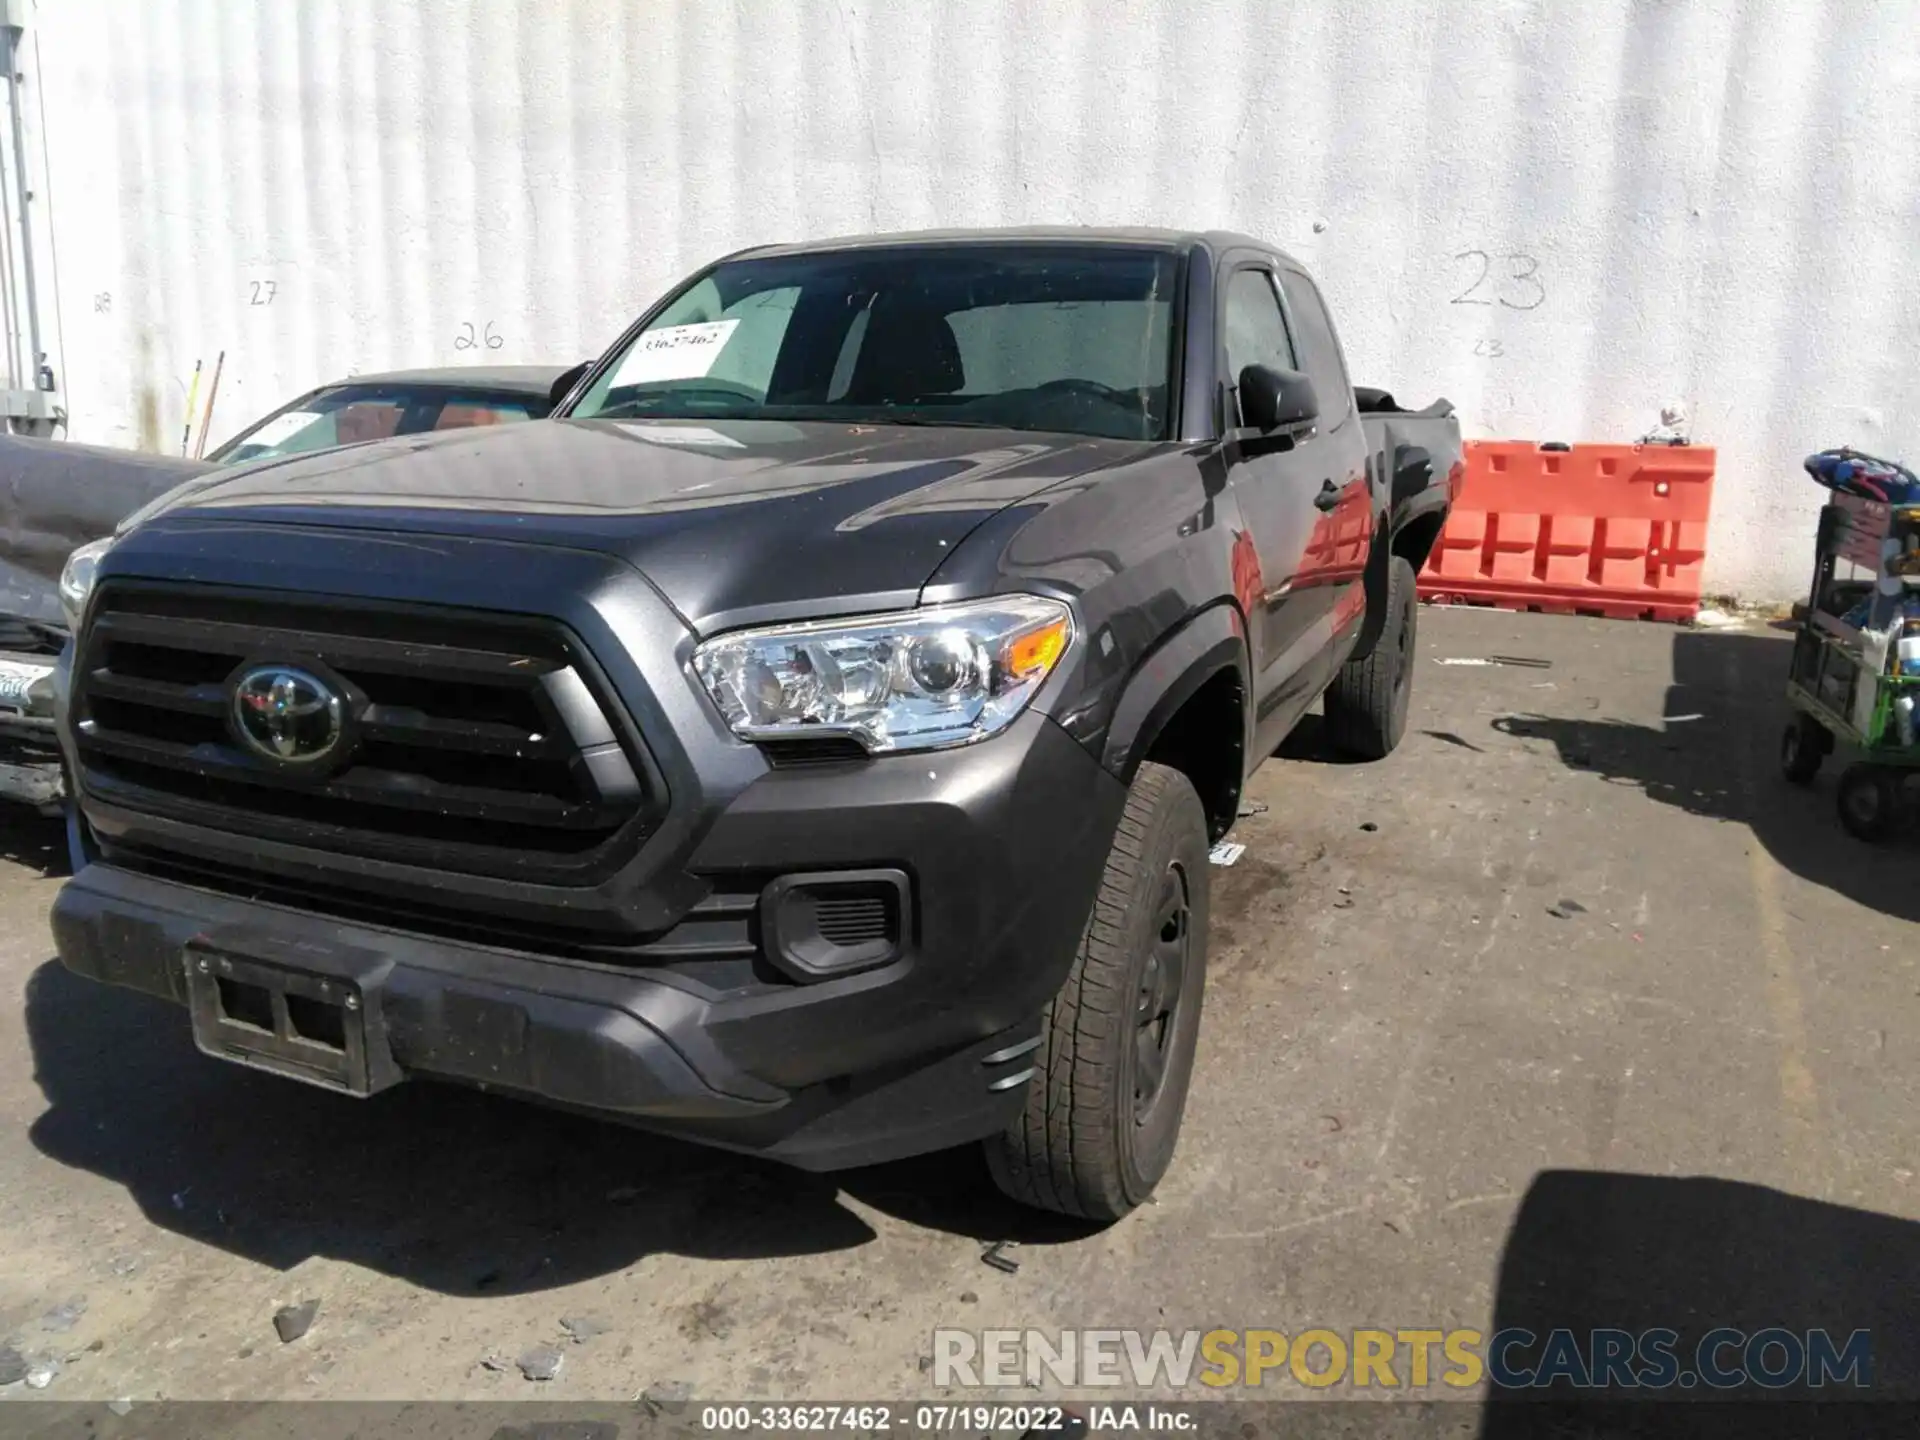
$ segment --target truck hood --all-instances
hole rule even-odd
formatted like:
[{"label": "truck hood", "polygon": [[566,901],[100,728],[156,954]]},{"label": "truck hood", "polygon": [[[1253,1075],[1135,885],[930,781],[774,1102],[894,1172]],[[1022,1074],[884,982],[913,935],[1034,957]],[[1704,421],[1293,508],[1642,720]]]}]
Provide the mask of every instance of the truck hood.
[{"label": "truck hood", "polygon": [[217,472],[182,487],[136,517],[139,524],[214,520],[506,539],[607,552],[639,568],[697,633],[762,619],[906,604],[969,532],[995,513],[1067,478],[1136,459],[1159,447],[1131,442],[998,429],[771,421],[584,421],[560,420],[401,438]]}]

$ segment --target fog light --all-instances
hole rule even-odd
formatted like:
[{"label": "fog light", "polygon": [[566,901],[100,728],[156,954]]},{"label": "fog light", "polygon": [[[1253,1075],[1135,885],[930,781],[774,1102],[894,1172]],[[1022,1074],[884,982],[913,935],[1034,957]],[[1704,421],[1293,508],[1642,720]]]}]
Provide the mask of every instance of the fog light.
[{"label": "fog light", "polygon": [[903,953],[910,930],[910,887],[903,871],[887,869],[799,874],[776,879],[765,889],[759,902],[763,947],[770,961],[795,979],[812,982],[887,965]]}]

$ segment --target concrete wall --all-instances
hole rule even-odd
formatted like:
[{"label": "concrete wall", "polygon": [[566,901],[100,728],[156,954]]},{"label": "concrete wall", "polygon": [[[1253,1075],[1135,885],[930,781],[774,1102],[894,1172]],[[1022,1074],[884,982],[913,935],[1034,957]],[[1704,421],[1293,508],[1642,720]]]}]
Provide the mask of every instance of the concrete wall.
[{"label": "concrete wall", "polygon": [[1818,494],[1797,468],[1805,452],[1839,442],[1920,458],[1920,9],[1910,0],[1293,0],[40,0],[34,25],[61,299],[56,356],[77,440],[177,448],[193,361],[227,351],[214,439],[316,381],[363,369],[467,361],[572,361],[598,349],[646,302],[703,259],[744,243],[873,229],[1052,221],[1237,227],[1280,242],[1314,267],[1334,304],[1356,376],[1418,401],[1448,395],[1473,434],[1538,438],[1633,440],[1673,403],[1722,455],[1709,584],[1761,598],[1800,586]]}]

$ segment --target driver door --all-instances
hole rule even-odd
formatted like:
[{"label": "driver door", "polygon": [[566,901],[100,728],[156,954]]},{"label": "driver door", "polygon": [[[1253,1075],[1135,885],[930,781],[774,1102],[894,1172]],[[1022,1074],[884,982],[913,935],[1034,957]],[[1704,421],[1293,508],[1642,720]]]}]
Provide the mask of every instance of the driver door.
[{"label": "driver door", "polygon": [[1225,398],[1225,461],[1246,532],[1234,536],[1236,582],[1246,616],[1257,699],[1256,742],[1260,755],[1276,747],[1318,693],[1324,672],[1326,590],[1311,583],[1312,548],[1322,515],[1314,506],[1312,435],[1296,440],[1248,435],[1241,427],[1236,384],[1243,368],[1254,363],[1291,371],[1300,369],[1271,268],[1262,261],[1248,261],[1231,270],[1221,291],[1222,372],[1229,390]]},{"label": "driver door", "polygon": [[1317,591],[1316,618],[1328,621],[1327,642],[1334,646],[1356,634],[1366,612],[1365,575],[1374,537],[1375,516],[1373,476],[1339,341],[1319,291],[1303,272],[1284,268],[1276,275],[1304,371],[1313,381],[1320,406],[1320,421],[1307,445],[1314,462],[1310,481],[1322,508],[1301,586]]}]

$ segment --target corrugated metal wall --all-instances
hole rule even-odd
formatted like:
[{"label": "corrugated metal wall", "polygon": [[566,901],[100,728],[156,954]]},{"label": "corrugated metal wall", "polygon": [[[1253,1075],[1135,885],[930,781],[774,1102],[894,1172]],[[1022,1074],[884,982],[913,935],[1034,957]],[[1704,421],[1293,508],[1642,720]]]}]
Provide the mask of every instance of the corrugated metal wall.
[{"label": "corrugated metal wall", "polygon": [[1920,30],[1912,0],[1432,0],[893,0],[40,0],[36,22],[61,312],[58,364],[76,440],[177,447],[194,360],[228,352],[214,438],[315,382],[356,370],[466,361],[572,361],[600,348],[646,301],[705,258],[746,243],[881,228],[1060,221],[1237,227],[1280,242],[1313,266],[1330,294],[1357,377],[1419,402],[1447,394],[1474,434],[1631,440],[1676,402],[1723,457],[1709,581],[1753,595],[1783,595],[1801,585],[1817,494],[1797,469],[1805,451],[1844,441],[1920,459]]}]

